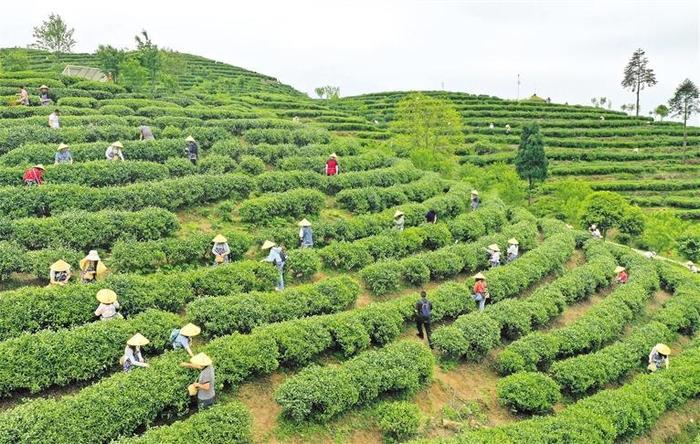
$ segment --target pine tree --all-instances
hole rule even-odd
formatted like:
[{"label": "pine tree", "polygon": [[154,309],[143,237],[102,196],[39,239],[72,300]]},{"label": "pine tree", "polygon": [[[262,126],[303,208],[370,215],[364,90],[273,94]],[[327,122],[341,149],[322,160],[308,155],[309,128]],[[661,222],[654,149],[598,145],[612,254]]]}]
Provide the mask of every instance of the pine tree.
[{"label": "pine tree", "polygon": [[624,77],[622,83],[623,88],[630,89],[636,93],[636,116],[639,116],[640,107],[639,102],[640,91],[647,87],[654,86],[657,82],[653,69],[648,68],[648,59],[645,55],[645,51],[640,48],[634,52],[624,71]]},{"label": "pine tree", "polygon": [[540,133],[539,126],[535,124],[525,125],[522,131],[520,144],[515,161],[516,170],[521,179],[528,181],[528,203],[532,204],[532,191],[536,182],[545,180],[548,175],[548,161],[545,154],[543,141]]},{"label": "pine tree", "polygon": [[670,99],[669,104],[670,109],[674,116],[678,116],[682,117],[684,126],[684,137],[683,146],[687,146],[687,121],[692,115],[700,110],[700,103],[698,99],[700,96],[700,92],[694,83],[690,80],[686,79],[678,86],[672,98]]}]

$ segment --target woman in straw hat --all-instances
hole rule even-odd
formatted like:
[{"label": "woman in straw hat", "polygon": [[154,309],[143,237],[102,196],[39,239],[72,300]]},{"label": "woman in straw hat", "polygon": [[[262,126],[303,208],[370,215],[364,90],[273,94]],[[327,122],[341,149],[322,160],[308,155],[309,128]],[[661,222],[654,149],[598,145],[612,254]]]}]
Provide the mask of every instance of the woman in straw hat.
[{"label": "woman in straw hat", "polygon": [[669,368],[669,357],[671,350],[668,346],[662,343],[654,345],[649,355],[649,361],[648,370],[654,372],[662,368],[662,367]]},{"label": "woman in straw hat", "polygon": [[692,261],[688,261],[685,265],[692,273],[698,273],[698,268]]},{"label": "woman in straw hat", "polygon": [[185,148],[186,155],[193,165],[197,165],[198,153],[198,145],[195,139],[190,135],[184,140],[187,142],[187,146]]},{"label": "woman in straw hat", "polygon": [[110,161],[115,161],[119,160],[124,161],[124,156],[122,151],[123,147],[122,143],[120,141],[116,141],[107,148],[105,152],[106,159]]},{"label": "woman in straw hat", "polygon": [[393,227],[394,230],[398,231],[402,231],[404,230],[405,222],[405,214],[401,210],[397,210],[394,214]]},{"label": "woman in straw hat", "polygon": [[490,256],[489,261],[492,268],[500,265],[500,256],[501,254],[499,246],[496,244],[492,244],[487,247],[487,252],[488,252]]},{"label": "woman in straw hat", "polygon": [[511,262],[518,258],[519,252],[519,243],[517,239],[513,238],[512,238],[508,240],[509,247],[508,245],[507,252],[507,262]]},{"label": "woman in straw hat", "polygon": [[24,85],[23,84],[20,88],[19,94],[19,98],[17,102],[20,106],[21,105],[29,106],[30,104],[29,94]]},{"label": "woman in straw hat", "polygon": [[589,228],[589,232],[594,239],[602,239],[602,237],[601,233],[596,224],[591,224]]},{"label": "woman in straw hat", "polygon": [[478,303],[479,311],[483,311],[485,304],[486,300],[490,297],[487,286],[486,279],[485,275],[480,272],[473,277],[475,281],[473,288],[474,293],[473,297],[474,301]]},{"label": "woman in straw hat", "polygon": [[201,333],[201,328],[191,323],[189,323],[179,329],[172,329],[170,336],[170,341],[174,349],[184,349],[190,357],[194,355],[191,348],[191,339]]},{"label": "woman in straw hat", "polygon": [[625,267],[619,266],[617,266],[614,271],[617,275],[616,277],[616,281],[621,284],[626,284],[628,280],[628,275],[626,271]]},{"label": "woman in straw hat", "polygon": [[72,164],[73,160],[69,145],[64,143],[60,143],[58,147],[54,157],[54,165],[63,164]]},{"label": "woman in straw hat", "polygon": [[472,190],[470,196],[470,202],[471,210],[473,211],[477,210],[480,204],[480,199],[479,194],[477,190]]},{"label": "woman in straw hat", "polygon": [[25,184],[31,186],[38,186],[43,184],[43,176],[45,169],[42,164],[37,164],[30,168],[25,171],[23,175],[23,179]]},{"label": "woman in straw hat", "polygon": [[52,101],[49,95],[49,89],[47,85],[41,85],[39,89],[39,97],[40,105],[42,106],[46,106],[51,105]]},{"label": "woman in straw hat", "polygon": [[117,310],[121,307],[117,300],[117,295],[113,290],[107,289],[102,289],[97,292],[96,298],[100,303],[94,314],[104,321],[104,320],[119,319],[123,317]]},{"label": "woman in straw hat", "polygon": [[224,263],[230,262],[230,248],[227,242],[227,238],[220,234],[218,234],[212,239],[213,245],[212,250],[211,250],[214,256],[214,266]]},{"label": "woman in straw hat", "polygon": [[311,226],[311,222],[304,218],[298,224],[300,228],[299,235],[301,248],[309,248],[313,247],[313,232]]},{"label": "woman in straw hat", "polygon": [[50,284],[55,285],[63,285],[67,284],[71,276],[71,266],[66,262],[62,260],[58,260],[50,266],[50,271],[49,275],[50,279]]},{"label": "woman in straw hat", "polygon": [[189,362],[181,362],[179,366],[195,369],[200,371],[197,380],[188,386],[188,391],[191,396],[197,395],[198,407],[200,410],[208,408],[214,403],[215,397],[215,374],[212,359],[203,352],[191,357]]},{"label": "woman in straw hat", "polygon": [[108,271],[96,250],[90,250],[87,256],[85,257],[78,263],[81,270],[81,278],[83,283],[90,283],[102,278]]},{"label": "woman in straw hat", "polygon": [[128,340],[124,352],[124,354],[120,360],[121,363],[125,372],[130,371],[135,366],[144,368],[150,366],[145,361],[142,355],[141,347],[147,345],[150,341],[138,332]]},{"label": "woman in straw hat", "polygon": [[336,153],[332,153],[329,157],[329,158],[326,162],[325,168],[325,172],[327,176],[333,176],[338,174],[339,172],[339,166]]},{"label": "woman in straw hat", "polygon": [[269,250],[268,256],[264,259],[262,261],[271,263],[276,266],[279,274],[278,284],[276,288],[277,291],[282,291],[284,288],[284,277],[283,279],[284,268],[286,260],[286,256],[281,246],[277,246],[273,241],[266,240],[262,246],[261,250],[265,251]]}]

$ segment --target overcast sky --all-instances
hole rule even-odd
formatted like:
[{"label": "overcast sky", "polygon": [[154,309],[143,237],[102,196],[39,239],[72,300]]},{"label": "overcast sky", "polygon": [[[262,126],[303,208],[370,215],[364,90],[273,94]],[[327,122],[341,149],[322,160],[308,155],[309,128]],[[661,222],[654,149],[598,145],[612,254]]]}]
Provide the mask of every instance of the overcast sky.
[{"label": "overcast sky", "polygon": [[283,82],[312,95],[314,87],[327,84],[339,86],[343,96],[390,90],[423,89],[443,89],[517,98],[517,74],[521,75],[520,98],[535,92],[556,102],[589,104],[592,96],[610,97],[615,108],[634,101],[634,95],[621,89],[622,70],[634,49],[644,48],[657,75],[658,85],[642,93],[642,111],[646,113],[660,103],[666,103],[679,83],[688,77],[700,85],[700,0],[625,1],[621,0],[487,1],[455,0],[352,1],[272,0],[230,1],[161,1],[5,0],[1,5],[0,47],[28,45],[32,40],[32,29],[51,12],[59,13],[75,30],[76,51],[93,52],[100,43],[132,48],[134,35],[145,28],[159,46],[197,54],[277,77]]}]

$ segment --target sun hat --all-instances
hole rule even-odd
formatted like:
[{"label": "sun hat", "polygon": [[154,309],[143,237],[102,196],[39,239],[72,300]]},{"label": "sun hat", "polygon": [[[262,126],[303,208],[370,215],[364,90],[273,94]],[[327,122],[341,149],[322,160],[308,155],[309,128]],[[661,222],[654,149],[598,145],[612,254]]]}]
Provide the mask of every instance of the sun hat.
[{"label": "sun hat", "polygon": [[508,243],[511,244],[519,245],[519,243],[517,239],[513,238],[512,238],[508,240]]},{"label": "sun hat", "polygon": [[496,244],[492,244],[487,247],[489,250],[496,251],[500,251],[500,247]]},{"label": "sun hat", "polygon": [[471,194],[473,195],[477,195],[478,196],[479,194],[477,190],[471,190]]},{"label": "sun hat", "polygon": [[597,225],[595,224],[591,224],[591,226],[589,226],[593,229],[596,229],[597,227]]},{"label": "sun hat", "polygon": [[33,168],[42,169],[40,170],[45,170],[45,166],[44,168],[43,164],[37,164],[33,166]]},{"label": "sun hat", "polygon": [[623,271],[625,271],[625,267],[619,266],[617,266],[614,270],[615,273],[619,273]]},{"label": "sun hat", "polygon": [[271,241],[267,240],[262,244],[261,250],[265,250],[270,249],[275,246],[275,243]]},{"label": "sun hat", "polygon": [[140,333],[136,333],[136,334],[131,337],[131,338],[127,340],[127,344],[131,346],[142,346],[146,345],[150,343],[150,341]]},{"label": "sun hat", "polygon": [[185,141],[190,142],[196,142],[196,141],[191,135],[189,136],[185,139]]},{"label": "sun hat", "polygon": [[217,234],[212,240],[212,242],[217,243],[223,243],[227,242],[227,238],[220,234]]},{"label": "sun hat", "polygon": [[116,293],[112,290],[108,289],[102,289],[97,292],[96,297],[99,302],[105,304],[111,304],[117,301],[117,297]]},{"label": "sun hat", "polygon": [[655,348],[656,348],[658,352],[662,354],[667,356],[671,354],[671,349],[666,345],[662,343],[658,343],[660,344],[656,344]]},{"label": "sun hat", "polygon": [[394,218],[396,218],[404,215],[404,212],[400,211],[402,210],[397,210],[394,214]]},{"label": "sun hat", "polygon": [[190,363],[196,366],[205,367],[212,365],[212,361],[210,357],[204,353],[203,352],[195,355],[190,359]]},{"label": "sun hat", "polygon": [[38,88],[41,89],[49,89],[49,87],[48,86],[44,84],[45,85],[42,85]]},{"label": "sun hat", "polygon": [[116,147],[122,149],[123,147],[122,143],[119,141],[117,141],[111,144],[112,147]]},{"label": "sun hat", "polygon": [[687,266],[692,266],[695,264],[691,261],[689,261],[684,264]]},{"label": "sun hat", "polygon": [[484,274],[480,272],[475,275],[472,277],[476,280],[485,280],[486,278]]},{"label": "sun hat", "polygon": [[188,323],[180,329],[180,334],[184,335],[182,336],[193,337],[199,335],[201,331],[201,328],[191,323]]},{"label": "sun hat", "polygon": [[64,149],[69,148],[69,145],[64,143],[60,143],[57,149],[57,150],[61,151],[60,150]]},{"label": "sun hat", "polygon": [[337,158],[337,154],[335,152],[331,154],[330,155],[329,157],[331,158],[335,158],[333,159]]},{"label": "sun hat", "polygon": [[301,227],[307,227],[312,225],[311,222],[304,218],[297,224]]},{"label": "sun hat", "polygon": [[93,261],[99,261],[101,260],[96,250],[90,250],[88,254],[85,258],[85,259]]},{"label": "sun hat", "polygon": [[66,262],[62,260],[59,260],[52,264],[50,268],[55,271],[62,272],[66,272],[70,270],[71,266]]}]

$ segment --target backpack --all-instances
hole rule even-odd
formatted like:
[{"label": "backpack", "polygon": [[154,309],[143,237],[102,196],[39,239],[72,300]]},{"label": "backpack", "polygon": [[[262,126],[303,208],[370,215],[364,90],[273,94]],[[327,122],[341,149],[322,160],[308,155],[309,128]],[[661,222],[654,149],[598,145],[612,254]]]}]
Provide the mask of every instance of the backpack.
[{"label": "backpack", "polygon": [[170,343],[174,343],[174,342],[179,335],[180,331],[181,330],[176,328],[172,330],[169,337],[169,341]]},{"label": "backpack", "polygon": [[[279,252],[279,256],[281,263],[285,263],[287,259],[287,255],[283,252],[285,251],[280,250]],[[276,261],[275,264],[275,265],[279,265]]]},{"label": "backpack", "polygon": [[420,313],[423,318],[429,318],[431,315],[430,303],[427,300],[422,302],[420,310]]}]

